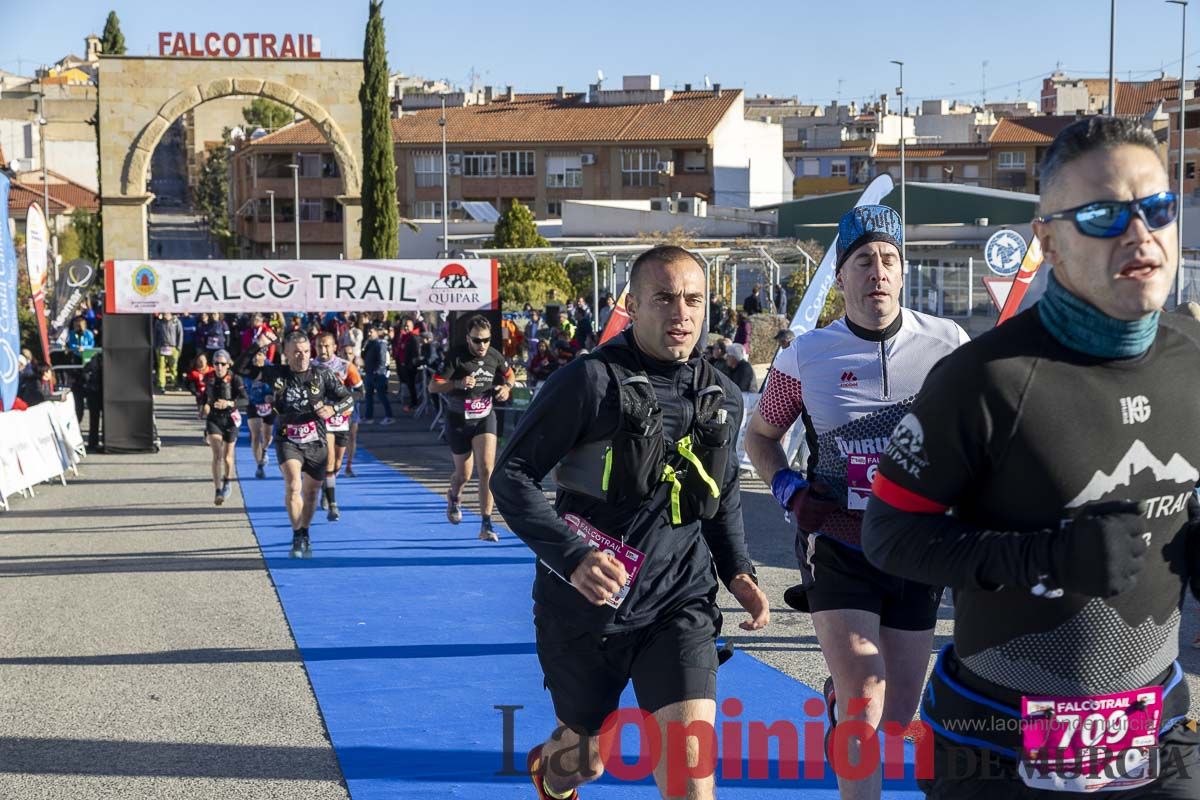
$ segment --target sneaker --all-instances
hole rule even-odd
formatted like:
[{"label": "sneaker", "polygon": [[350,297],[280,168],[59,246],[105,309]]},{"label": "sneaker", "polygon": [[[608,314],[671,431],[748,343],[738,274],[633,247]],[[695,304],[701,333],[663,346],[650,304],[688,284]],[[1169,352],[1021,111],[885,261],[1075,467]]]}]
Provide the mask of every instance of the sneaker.
[{"label": "sneaker", "polygon": [[[530,751],[527,760],[527,769],[537,794],[537,800],[554,800],[544,787],[544,778],[542,774],[541,759],[542,745],[538,745]],[[577,790],[573,790],[564,800],[578,800],[579,796]]]},{"label": "sneaker", "polygon": [[374,425],[376,421],[372,418],[361,419],[359,425]]},{"label": "sneaker", "polygon": [[329,507],[327,515],[327,520],[333,522],[340,520],[340,513],[337,504],[333,502]]},{"label": "sneaker", "polygon": [[356,476],[352,468],[348,464],[344,470],[345,477],[352,478],[356,477]]},{"label": "sneaker", "polygon": [[303,557],[304,550],[307,537],[305,537],[300,534],[294,534],[289,555],[292,558],[299,558]]},{"label": "sneaker", "polygon": [[380,424],[381,426],[390,425],[394,423],[394,419],[390,417],[384,417]]},{"label": "sneaker", "polygon": [[227,498],[231,495],[232,491],[230,482],[226,481],[223,484],[221,491],[223,498]]},{"label": "sneaker", "polygon": [[258,464],[256,470],[255,474],[256,478],[261,479],[265,478],[265,472],[263,464]]},{"label": "sneaker", "polygon": [[327,500],[325,495],[322,490],[319,497],[319,507],[322,511],[327,508]]},{"label": "sneaker", "polygon": [[784,596],[784,601],[786,605],[793,609],[807,613],[810,611],[805,588],[801,585],[795,585],[786,590]]},{"label": "sneaker", "polygon": [[462,512],[458,497],[455,496],[448,490],[446,494],[447,502],[446,516],[451,523],[457,525],[462,521]]},{"label": "sneaker", "polygon": [[484,541],[499,542],[499,535],[496,533],[490,520],[485,519],[481,524],[478,538]]},{"label": "sneaker", "polygon": [[225,494],[223,493],[222,489],[216,489],[215,492],[214,501],[214,505],[219,506],[223,504],[225,498]]},{"label": "sneaker", "polygon": [[306,535],[302,537],[302,547],[301,558],[307,559],[312,557],[311,541],[309,536]]}]

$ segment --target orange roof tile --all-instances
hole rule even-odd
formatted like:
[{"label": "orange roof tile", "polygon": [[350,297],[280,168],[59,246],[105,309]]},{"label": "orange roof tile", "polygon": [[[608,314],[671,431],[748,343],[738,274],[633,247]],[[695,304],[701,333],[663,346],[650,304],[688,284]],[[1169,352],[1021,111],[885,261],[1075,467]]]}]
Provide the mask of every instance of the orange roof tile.
[{"label": "orange roof tile", "polygon": [[1179,79],[1158,79],[1152,81],[1129,83],[1131,82],[1118,82],[1115,101],[1116,114],[1122,116],[1135,116],[1140,117],[1154,110],[1160,100],[1170,105],[1179,101]]},{"label": "orange roof tile", "polygon": [[[8,210],[10,217],[25,218],[27,208],[36,201],[40,208],[43,204],[43,196],[40,188],[36,189],[14,181],[10,188],[8,203]],[[68,208],[51,193],[49,200],[49,210],[51,217],[62,213]]]},{"label": "orange roof tile", "polygon": [[[69,209],[83,209],[96,212],[99,208],[99,198],[95,192],[50,169],[47,173],[51,180],[46,188],[50,199],[51,213],[60,213],[54,209],[55,205]],[[42,172],[38,170],[18,174],[12,184],[14,192],[19,188],[33,193],[40,205],[43,191],[42,180]],[[29,200],[18,205],[23,209],[29,205]],[[14,207],[10,194],[10,210]]]},{"label": "orange roof tile", "polygon": [[1062,116],[1008,117],[1000,120],[989,139],[990,143],[1015,144],[1049,144],[1058,133],[1079,118],[1073,115]]},{"label": "orange roof tile", "polygon": [[[990,153],[990,148],[986,146],[945,146],[939,147],[917,146],[908,146],[905,152],[906,158],[928,159],[937,158],[961,158],[965,159],[980,158],[987,158]],[[899,145],[879,145],[876,149],[876,159],[898,160],[900,156]]]},{"label": "orange roof tile", "polygon": [[[741,94],[740,90],[725,90],[719,98],[711,92],[675,92],[669,101],[662,103],[601,106],[588,104],[583,94],[569,94],[562,100],[554,94],[521,94],[511,101],[499,100],[486,104],[447,109],[447,142],[457,145],[516,142],[525,143],[694,141],[707,139]],[[408,113],[391,121],[393,140],[398,144],[441,144],[441,132],[438,122],[442,110],[435,108]],[[249,147],[269,145],[325,145],[324,137],[309,121],[288,126],[252,142]]]}]

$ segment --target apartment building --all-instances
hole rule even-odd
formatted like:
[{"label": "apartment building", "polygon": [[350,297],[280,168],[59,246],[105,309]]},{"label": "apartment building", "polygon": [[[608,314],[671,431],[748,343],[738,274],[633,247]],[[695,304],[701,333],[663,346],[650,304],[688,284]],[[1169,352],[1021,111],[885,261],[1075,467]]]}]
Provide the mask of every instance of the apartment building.
[{"label": "apartment building", "polygon": [[[905,151],[905,166],[906,180],[930,183],[952,183],[990,188],[994,186],[990,147],[984,144],[907,145]],[[890,173],[897,181],[901,175],[900,150],[898,145],[879,145],[874,152],[874,174]]]},{"label": "apartment building", "polygon": [[999,121],[990,138],[990,170],[993,177],[992,188],[1023,192],[1040,193],[1037,167],[1046,149],[1061,130],[1078,119],[1076,115],[1006,118]]},{"label": "apartment building", "polygon": [[[721,206],[748,208],[791,199],[791,172],[784,161],[781,126],[745,119],[743,91],[715,85],[707,91],[661,89],[656,76],[627,76],[617,91],[593,84],[586,93],[565,92],[519,94],[511,90],[404,96],[401,117],[391,120],[397,170],[397,200],[402,218],[433,220],[443,216],[441,100],[446,100],[448,217],[455,220],[494,217],[515,201],[528,205],[539,219],[560,218],[566,200],[645,200],[678,194]],[[301,253],[338,255],[340,240],[337,167],[330,148],[314,125],[303,121],[244,145],[234,154],[232,188],[238,231],[248,252],[261,255],[270,243],[269,191],[275,192],[277,244],[294,237],[290,229],[284,236],[279,225],[294,218],[290,164],[300,163]]]}]

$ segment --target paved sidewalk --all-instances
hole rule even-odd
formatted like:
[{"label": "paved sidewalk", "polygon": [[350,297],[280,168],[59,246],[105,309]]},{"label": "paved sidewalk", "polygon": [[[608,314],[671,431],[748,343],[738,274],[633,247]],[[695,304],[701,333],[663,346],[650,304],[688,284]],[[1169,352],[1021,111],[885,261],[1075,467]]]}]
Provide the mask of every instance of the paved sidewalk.
[{"label": "paved sidewalk", "polygon": [[221,508],[214,507],[208,457],[190,396],[159,397],[158,425],[165,444],[161,454],[87,457],[67,487],[42,485],[35,500],[16,499],[13,511],[0,515],[0,738],[0,798],[80,798],[272,798],[342,800],[348,797],[301,661],[249,525],[238,488]]}]

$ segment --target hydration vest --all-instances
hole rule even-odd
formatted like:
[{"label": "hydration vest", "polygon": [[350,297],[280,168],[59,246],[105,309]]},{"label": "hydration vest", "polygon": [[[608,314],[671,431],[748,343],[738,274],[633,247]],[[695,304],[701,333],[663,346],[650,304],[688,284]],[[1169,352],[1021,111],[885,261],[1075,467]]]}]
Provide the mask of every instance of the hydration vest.
[{"label": "hydration vest", "polygon": [[722,482],[728,465],[736,432],[723,407],[726,393],[713,367],[702,358],[695,361],[692,384],[694,412],[690,430],[676,442],[668,441],[663,428],[663,413],[649,377],[637,362],[636,355],[626,347],[603,347],[584,358],[600,360],[605,366],[613,386],[617,387],[620,407],[618,426],[608,439],[580,445],[568,453],[553,470],[557,485],[569,492],[595,498],[617,506],[640,507],[655,498],[660,490],[668,493],[671,521],[675,526],[712,518],[719,508]]}]

